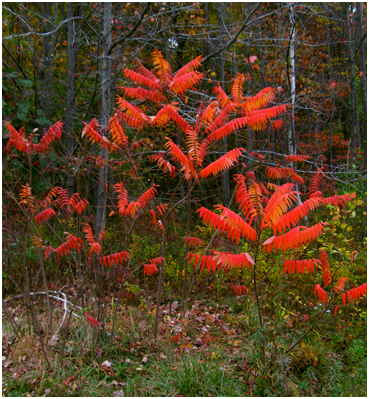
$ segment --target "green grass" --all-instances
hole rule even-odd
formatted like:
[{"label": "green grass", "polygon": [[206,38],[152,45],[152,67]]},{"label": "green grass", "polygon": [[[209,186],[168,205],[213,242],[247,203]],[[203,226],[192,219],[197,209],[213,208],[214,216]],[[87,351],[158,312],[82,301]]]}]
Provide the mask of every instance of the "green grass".
[{"label": "green grass", "polygon": [[[45,346],[52,366],[51,370],[47,369],[36,337],[27,336],[17,341],[7,320],[3,317],[3,347],[7,347],[6,360],[12,362],[3,372],[3,396],[23,397],[28,395],[37,396],[98,396],[109,397],[120,394],[127,396],[172,396],[181,395],[185,397],[210,396],[240,397],[247,396],[366,396],[367,367],[366,350],[366,325],[357,317],[345,324],[331,315],[310,334],[287,356],[282,351],[291,343],[293,328],[286,328],[286,321],[279,317],[270,318],[279,333],[273,335],[273,329],[268,330],[269,343],[266,349],[267,375],[263,374],[259,345],[262,341],[255,305],[249,298],[222,298],[220,302],[205,299],[199,303],[193,302],[186,305],[189,311],[194,305],[197,316],[187,316],[187,324],[183,322],[183,316],[177,317],[183,331],[180,340],[177,344],[170,340],[175,334],[172,323],[161,321],[166,328],[157,341],[152,338],[153,318],[150,306],[143,310],[133,306],[119,313],[115,339],[111,351],[107,352],[109,336],[100,329],[93,329],[84,322],[74,319],[66,343],[66,348],[69,352],[61,362],[58,352],[61,342],[54,347]],[[205,335],[201,330],[204,326],[214,341],[198,346],[187,353],[186,345]],[[104,372],[101,366],[107,359],[113,366]],[[207,315],[217,314],[218,319],[209,318],[204,321],[195,320]],[[294,338],[304,332],[303,327],[299,326]],[[274,360],[271,354],[275,349],[276,353]],[[233,332],[229,335],[225,326]],[[145,356],[148,362],[142,362]]]}]

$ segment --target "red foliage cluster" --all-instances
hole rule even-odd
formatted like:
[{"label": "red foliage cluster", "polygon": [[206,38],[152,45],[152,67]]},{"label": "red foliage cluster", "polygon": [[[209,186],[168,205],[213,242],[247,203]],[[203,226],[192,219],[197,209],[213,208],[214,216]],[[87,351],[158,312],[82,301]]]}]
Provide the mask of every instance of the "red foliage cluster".
[{"label": "red foliage cluster", "polygon": [[97,327],[102,325],[96,320],[96,319],[91,316],[86,312],[85,314],[87,319],[88,324],[92,325],[90,326],[93,327]]},{"label": "red foliage cluster", "polygon": [[123,264],[125,260],[128,260],[130,255],[129,254],[127,251],[123,251],[121,252],[120,252],[108,255],[101,258],[100,259],[100,264],[102,265],[111,267],[111,262],[113,261],[114,264],[117,265],[120,263]]},{"label": "red foliage cluster", "polygon": [[202,240],[196,237],[184,237],[185,244],[186,243],[187,243],[191,246],[203,246]]},{"label": "red foliage cluster", "polygon": [[309,259],[305,260],[284,260],[284,274],[289,273],[296,273],[298,274],[306,272],[309,273],[314,271],[314,267],[318,267],[318,263],[322,263],[317,259]]},{"label": "red foliage cluster", "polygon": [[49,220],[53,215],[56,215],[54,210],[50,208],[48,208],[46,209],[37,215],[35,217],[35,221],[37,225]]},{"label": "red foliage cluster", "polygon": [[364,283],[364,284],[358,287],[350,289],[350,290],[345,293],[342,294],[342,301],[345,306],[346,301],[346,297],[348,302],[350,302],[359,299],[359,298],[367,295],[367,283]]},{"label": "red foliage cluster", "polygon": [[68,255],[71,251],[72,250],[77,249],[79,252],[83,243],[82,239],[79,238],[74,236],[70,233],[68,233],[67,237],[67,241],[57,248],[55,249],[52,247],[47,247],[45,254],[46,260],[51,252],[49,251],[53,251],[57,253],[57,257],[64,256]]},{"label": "red foliage cluster", "polygon": [[324,286],[327,287],[332,280],[331,277],[329,268],[329,264],[328,257],[325,251],[323,250],[322,249],[319,255],[321,261],[323,278],[324,282]]},{"label": "red foliage cluster", "polygon": [[245,294],[248,293],[249,289],[244,285],[232,285],[232,290],[234,294],[240,296]]},{"label": "red foliage cluster", "polygon": [[144,267],[144,275],[150,276],[157,272],[158,272],[157,266],[154,264],[145,264]]},{"label": "red foliage cluster", "polygon": [[49,128],[47,132],[44,132],[43,136],[38,144],[33,143],[33,139],[35,131],[30,134],[28,141],[25,137],[25,129],[22,127],[18,132],[9,122],[5,121],[4,123],[9,133],[6,137],[10,137],[8,143],[4,150],[9,152],[12,146],[17,150],[23,153],[30,154],[32,150],[36,154],[41,152],[45,154],[50,150],[50,146],[56,139],[60,140],[62,135],[63,130],[63,123],[59,121]]}]

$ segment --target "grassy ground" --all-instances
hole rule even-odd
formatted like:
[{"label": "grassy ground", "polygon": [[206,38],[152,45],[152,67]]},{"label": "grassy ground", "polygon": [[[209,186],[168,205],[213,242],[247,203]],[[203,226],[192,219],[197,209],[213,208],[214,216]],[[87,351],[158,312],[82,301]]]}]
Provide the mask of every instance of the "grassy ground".
[{"label": "grassy ground", "polygon": [[[257,325],[256,309],[251,298],[246,295],[241,297],[223,298],[218,302],[215,295],[210,294],[202,300],[192,300],[184,304],[173,301],[161,306],[159,333],[157,340],[152,337],[155,307],[153,301],[131,304],[122,302],[118,309],[116,335],[109,350],[108,343],[112,317],[111,300],[107,299],[105,305],[106,318],[105,325],[93,328],[87,323],[82,311],[78,313],[82,318],[72,317],[69,330],[62,328],[53,338],[47,333],[48,316],[43,298],[35,299],[34,308],[39,321],[45,349],[51,368],[47,367],[39,340],[28,326],[26,313],[19,302],[7,302],[9,310],[24,334],[17,338],[7,318],[3,316],[3,396],[247,396],[366,396],[366,322],[351,309],[335,318],[330,313],[291,353],[283,354],[284,350],[305,331],[305,326],[293,327],[272,318],[279,333],[271,336],[271,343],[266,349],[267,372],[262,366],[260,351],[261,335]],[[52,331],[55,332],[62,318],[63,313],[61,304],[54,304],[53,325]],[[66,355],[61,359],[59,354],[64,338]]]}]

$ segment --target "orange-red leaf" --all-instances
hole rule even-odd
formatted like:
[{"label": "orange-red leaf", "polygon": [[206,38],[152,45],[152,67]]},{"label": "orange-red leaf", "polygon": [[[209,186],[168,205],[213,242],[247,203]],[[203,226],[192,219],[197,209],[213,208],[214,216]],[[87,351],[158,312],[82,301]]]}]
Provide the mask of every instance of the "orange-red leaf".
[{"label": "orange-red leaf", "polygon": [[103,144],[103,139],[101,135],[96,131],[99,127],[99,125],[96,119],[94,119],[96,118],[92,119],[90,123],[88,124],[85,123],[85,127],[83,128],[81,137],[87,136],[89,138],[88,139],[101,145]]},{"label": "orange-red leaf", "polygon": [[35,223],[38,225],[44,222],[49,220],[53,215],[56,215],[54,210],[50,208],[49,208],[39,213],[39,214],[35,216]]},{"label": "orange-red leaf", "polygon": [[220,173],[232,167],[237,160],[242,154],[242,151],[247,151],[242,148],[235,148],[224,155],[203,169],[200,173],[200,178],[204,179],[211,175],[215,176]]},{"label": "orange-red leaf", "polygon": [[132,81],[151,88],[154,89],[158,89],[160,88],[159,81],[157,78],[153,79],[143,75],[140,73],[133,71],[129,69],[124,69],[123,74]]},{"label": "orange-red leaf", "polygon": [[221,205],[218,205],[214,207],[217,210],[221,210],[222,212],[221,217],[225,218],[224,231],[228,231],[228,236],[231,240],[235,239],[238,245],[239,239],[240,241],[241,236],[253,241],[257,241],[257,234],[255,230],[243,219],[240,216],[229,209]]},{"label": "orange-red leaf", "polygon": [[319,168],[315,173],[311,181],[309,189],[309,196],[312,197],[313,193],[314,193],[319,190],[318,189],[322,182],[324,174],[322,168]]},{"label": "orange-red leaf", "polygon": [[262,229],[268,226],[273,228],[275,235],[276,233],[276,225],[281,217],[292,207],[293,203],[297,201],[297,193],[294,189],[294,184],[288,183],[281,186],[274,192],[272,196],[269,200],[267,205],[265,209],[261,224]]},{"label": "orange-red leaf", "polygon": [[[359,299],[359,298],[367,295],[367,283],[364,283],[364,284],[358,287],[352,289],[346,292],[346,297],[348,302],[350,302]],[[345,301],[343,297],[343,302],[345,305]]]},{"label": "orange-red leaf", "polygon": [[[248,125],[250,121],[249,117],[248,116],[246,117],[242,117],[234,119],[224,125],[223,125],[211,133],[207,138],[208,142],[211,143],[216,140],[219,140],[226,137],[235,131],[235,130],[240,129]],[[211,127],[210,125],[209,130]]]},{"label": "orange-red leaf", "polygon": [[137,202],[140,204],[141,208],[145,208],[149,202],[149,201],[153,199],[157,193],[157,189],[156,191],[155,187],[159,187],[159,186],[154,184],[153,186],[146,191],[138,198]]},{"label": "orange-red leaf", "polygon": [[195,71],[191,71],[181,76],[177,77],[174,78],[169,85],[169,90],[173,92],[173,93],[177,95],[184,94],[188,89],[193,88],[196,84],[200,82],[204,75],[199,72]]},{"label": "orange-red leaf", "polygon": [[315,295],[324,303],[327,304],[328,300],[328,296],[327,294],[322,287],[318,284],[316,284],[314,291]]},{"label": "orange-red leaf", "polygon": [[201,63],[202,55],[199,56],[189,62],[177,71],[174,75],[173,80],[177,79],[182,76],[192,71],[193,71],[201,66]]},{"label": "orange-red leaf", "polygon": [[103,265],[111,267],[111,262],[113,261],[117,266],[120,262],[122,265],[124,261],[129,259],[129,253],[126,251],[121,251],[123,252],[114,253],[103,257],[99,260],[101,265]]},{"label": "orange-red leaf", "polygon": [[192,160],[188,158],[176,144],[170,139],[166,137],[167,141],[165,145],[165,146],[170,152],[172,156],[175,161],[180,162],[184,170],[185,175],[185,179],[188,180],[192,178],[193,176],[196,180],[198,178],[195,170],[194,167]]},{"label": "orange-red leaf", "polygon": [[332,280],[331,277],[329,267],[329,263],[327,253],[323,250],[322,249],[319,255],[321,261],[322,267],[322,271],[324,283],[324,286],[327,287]]},{"label": "orange-red leaf", "polygon": [[245,112],[249,113],[253,111],[259,110],[267,106],[274,100],[276,91],[272,88],[271,87],[267,87],[263,89],[253,97],[246,98],[246,100],[243,104],[243,108]]},{"label": "orange-red leaf", "polygon": [[125,214],[125,211],[128,205],[128,193],[124,186],[122,182],[121,182],[114,185],[114,189],[117,194],[118,200],[118,207],[119,215],[122,216]]},{"label": "orange-red leaf", "polygon": [[71,250],[76,249],[79,251],[83,242],[82,243],[82,239],[73,236],[72,234],[68,233],[66,243],[65,241],[62,245],[55,249],[51,247],[48,247],[45,252],[45,256],[47,260],[50,251],[52,251],[57,252],[58,260],[60,256],[64,256],[69,254]]},{"label": "orange-red leaf", "polygon": [[274,248],[277,252],[280,250],[285,251],[289,249],[297,248],[308,241],[311,243],[314,240],[325,230],[324,225],[329,225],[329,223],[321,222],[309,228],[302,226],[298,226],[291,230],[287,233],[279,236],[273,236],[271,237],[263,243],[263,251],[267,251],[269,254]]},{"label": "orange-red leaf", "polygon": [[243,95],[242,97],[243,89],[243,85],[245,81],[245,77],[243,73],[238,73],[236,77],[233,80],[233,82],[231,90],[233,101],[236,103],[241,103],[243,100]]},{"label": "orange-red leaf", "polygon": [[337,292],[343,292],[345,287],[345,283],[349,280],[347,279],[349,278],[343,277],[339,279],[339,280],[336,284],[334,288],[334,291]]},{"label": "orange-red leaf", "polygon": [[87,242],[91,245],[95,243],[95,240],[94,240],[92,231],[91,226],[87,223],[83,223],[83,226],[82,231],[85,233]]},{"label": "orange-red leaf", "polygon": [[234,268],[243,268],[247,267],[251,268],[255,263],[251,256],[247,253],[236,254],[232,254],[227,252],[214,252],[213,260],[216,260],[216,264],[220,266],[225,269],[236,267]]},{"label": "orange-red leaf", "polygon": [[191,246],[203,246],[202,240],[196,237],[184,237],[185,244],[186,243],[187,243]]},{"label": "orange-red leaf", "polygon": [[306,272],[309,273],[314,271],[314,267],[317,267],[318,263],[322,263],[317,259],[308,259],[306,260],[284,260],[284,274],[289,273],[296,273],[298,274]]},{"label": "orange-red leaf", "polygon": [[248,290],[247,286],[243,285],[232,285],[232,290],[234,294],[240,296],[245,294],[248,293],[249,290]]},{"label": "orange-red leaf", "polygon": [[175,176],[176,169],[174,165],[167,161],[166,160],[162,155],[166,153],[158,153],[151,156],[149,156],[149,160],[153,162],[157,162],[158,166],[163,168],[164,174],[166,171],[170,171],[169,172],[172,177],[176,177]]},{"label": "orange-red leaf", "polygon": [[297,206],[287,213],[280,217],[277,222],[274,226],[274,233],[278,232],[279,233],[285,232],[285,230],[293,226],[298,224],[300,220],[304,217],[311,211],[315,209],[322,204],[322,198],[318,197],[312,197],[307,200],[303,203]]},{"label": "orange-red leaf", "polygon": [[112,138],[115,143],[120,147],[127,147],[128,145],[128,139],[124,132],[124,130],[121,124],[117,114],[114,115],[114,116],[110,118],[109,123],[109,132],[112,134]]},{"label": "orange-red leaf", "polygon": [[245,177],[241,175],[236,175],[235,180],[237,181],[236,200],[240,207],[244,215],[246,222],[250,216],[249,224],[252,225],[253,219],[257,217],[258,213],[257,208],[255,208],[254,203],[251,198],[246,185],[245,181]]},{"label": "orange-red leaf", "polygon": [[284,157],[287,162],[302,162],[307,160],[311,158],[310,156],[306,155],[285,155]]},{"label": "orange-red leaf", "polygon": [[101,325],[96,319],[91,316],[86,312],[85,314],[87,319],[88,324],[90,324],[92,328],[93,327],[101,326]]},{"label": "orange-red leaf", "polygon": [[150,276],[159,271],[156,265],[154,264],[145,264],[144,267],[144,275]]}]

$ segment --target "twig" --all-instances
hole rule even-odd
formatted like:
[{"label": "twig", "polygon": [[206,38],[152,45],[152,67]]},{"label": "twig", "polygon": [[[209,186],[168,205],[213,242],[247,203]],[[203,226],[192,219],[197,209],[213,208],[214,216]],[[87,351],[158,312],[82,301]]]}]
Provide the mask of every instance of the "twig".
[{"label": "twig", "polygon": [[6,303],[2,299],[3,308],[5,311],[5,313],[9,320],[12,325],[15,335],[16,333],[17,338],[19,338],[19,336],[18,331],[22,333],[23,333],[15,322],[10,313],[7,306],[6,307]]}]

